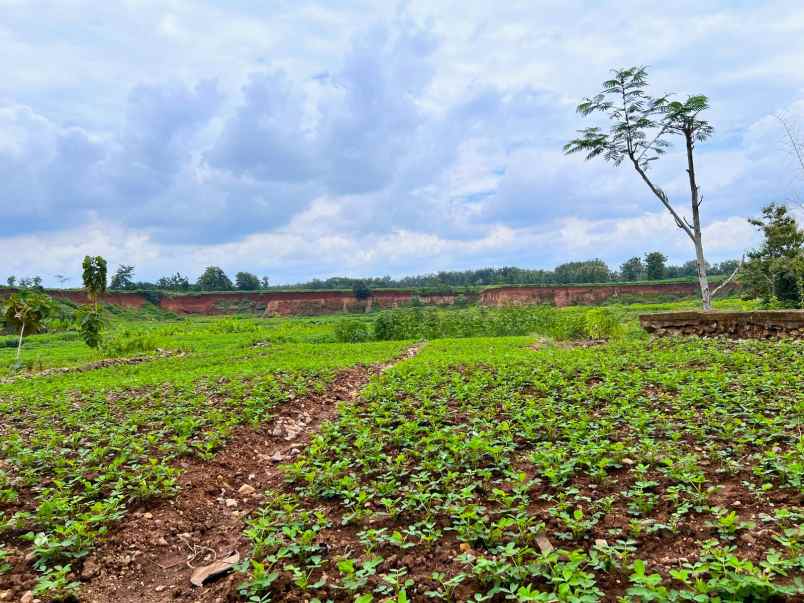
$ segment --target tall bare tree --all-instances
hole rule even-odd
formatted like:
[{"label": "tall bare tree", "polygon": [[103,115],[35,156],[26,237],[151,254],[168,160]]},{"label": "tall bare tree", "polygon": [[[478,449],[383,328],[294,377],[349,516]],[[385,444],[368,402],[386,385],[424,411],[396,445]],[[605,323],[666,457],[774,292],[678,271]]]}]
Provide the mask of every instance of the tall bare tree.
[{"label": "tall bare tree", "polygon": [[[777,113],[776,117],[781,124],[785,133],[786,141],[790,148],[791,154],[797,163],[801,173],[802,178],[804,178],[804,143],[796,126],[792,118],[782,113]],[[799,204],[804,208],[804,204],[799,197]]]},{"label": "tall bare tree", "polygon": [[[722,286],[710,292],[706,268],[701,230],[700,209],[703,200],[695,171],[694,152],[696,144],[709,138],[713,132],[711,124],[699,117],[709,106],[707,97],[702,95],[690,96],[684,101],[671,100],[670,96],[652,97],[647,92],[647,72],[645,66],[613,70],[613,77],[602,84],[602,90],[594,96],[583,100],[576,109],[585,117],[597,112],[605,114],[611,122],[607,133],[595,126],[580,131],[581,136],[566,144],[564,150],[567,154],[581,152],[586,154],[586,159],[600,157],[618,166],[625,161],[629,163],[674,219],[675,223],[690,239],[695,249],[697,269],[703,307],[706,311],[711,308],[711,298]],[[650,164],[661,157],[670,145],[670,136],[682,136],[685,145],[690,196],[691,221],[676,209],[668,196],[648,175]]]}]

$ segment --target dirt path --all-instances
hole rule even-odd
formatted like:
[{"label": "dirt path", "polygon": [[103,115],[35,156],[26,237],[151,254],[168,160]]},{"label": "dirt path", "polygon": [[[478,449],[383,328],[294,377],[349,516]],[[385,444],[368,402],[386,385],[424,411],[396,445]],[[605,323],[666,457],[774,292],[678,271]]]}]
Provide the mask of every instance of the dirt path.
[{"label": "dirt path", "polygon": [[236,550],[243,557],[248,551],[248,543],[242,536],[244,518],[262,504],[262,491],[280,484],[283,478],[277,466],[295,457],[317,432],[323,423],[336,417],[338,403],[354,400],[372,377],[417,354],[420,346],[414,346],[389,364],[367,367],[355,367],[341,372],[324,393],[283,404],[274,420],[259,429],[241,428],[234,433],[225,447],[211,460],[190,459],[184,462],[179,494],[174,499],[155,501],[152,505],[133,509],[122,523],[115,528],[109,541],[98,549],[85,561],[81,574],[83,584],[81,601],[100,603],[152,603],[168,601],[214,602],[226,600],[241,577],[231,575],[199,589],[190,584],[191,569],[188,565],[188,556],[196,555],[191,560],[192,566],[203,566]]}]

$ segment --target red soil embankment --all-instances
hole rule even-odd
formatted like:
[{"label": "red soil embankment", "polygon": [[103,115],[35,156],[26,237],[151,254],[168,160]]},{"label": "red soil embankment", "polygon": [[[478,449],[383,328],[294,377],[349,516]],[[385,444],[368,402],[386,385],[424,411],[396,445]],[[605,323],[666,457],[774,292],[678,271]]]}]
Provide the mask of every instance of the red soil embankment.
[{"label": "red soil embankment", "polygon": [[[476,303],[487,306],[546,304],[560,306],[594,304],[613,298],[664,296],[684,297],[698,295],[697,284],[690,282],[658,283],[540,286],[510,286],[488,289],[479,294],[421,294],[408,290],[375,290],[368,299],[359,300],[350,291],[291,291],[221,292],[174,294],[166,294],[159,298],[159,304],[162,309],[179,314],[223,314],[252,313],[270,315],[318,315],[345,312],[363,312],[376,308],[394,308],[415,303],[423,305],[445,306],[460,303]],[[109,292],[101,299],[105,303],[132,308],[140,308],[149,300],[144,294],[137,292]],[[80,290],[49,290],[45,292],[53,297],[79,304],[87,303],[86,293]],[[1,289],[0,297],[15,290]]]},{"label": "red soil embankment", "polygon": [[455,303],[457,297],[451,294],[433,295],[417,295],[411,291],[397,290],[374,291],[372,296],[364,300],[357,299],[351,292],[337,291],[255,292],[205,293],[167,296],[160,301],[160,305],[163,309],[178,313],[219,314],[238,312],[253,312],[271,315],[314,315],[344,312],[361,312],[369,310],[373,307],[392,308],[411,303],[415,296],[423,305],[450,305]]},{"label": "red soil embankment", "polygon": [[[108,292],[102,296],[101,301],[104,303],[123,307],[138,308],[142,307],[147,301],[145,297],[138,293],[120,292]],[[58,299],[70,301],[77,304],[85,304],[89,303],[87,295],[84,291],[70,290],[47,290],[46,293],[52,297]]]},{"label": "red soil embankment", "polygon": [[494,288],[483,291],[480,296],[480,304],[491,306],[542,304],[551,304],[561,306],[593,304],[623,296],[698,296],[698,287],[696,283],[657,283],[655,284],[634,284],[543,286],[523,287],[515,286]]},{"label": "red soil embankment", "polygon": [[[100,299],[104,303],[123,307],[138,308],[142,307],[147,301],[143,295],[135,292],[108,292]],[[71,302],[80,305],[90,303],[85,291],[81,290],[48,289],[43,292],[53,298]],[[2,288],[0,291],[0,299],[19,291],[19,289],[13,288]]]}]

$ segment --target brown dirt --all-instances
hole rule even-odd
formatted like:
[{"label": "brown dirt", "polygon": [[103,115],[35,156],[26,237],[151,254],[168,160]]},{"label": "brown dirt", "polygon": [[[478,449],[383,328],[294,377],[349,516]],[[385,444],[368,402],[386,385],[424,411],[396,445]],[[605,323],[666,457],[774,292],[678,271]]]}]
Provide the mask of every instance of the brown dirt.
[{"label": "brown dirt", "polygon": [[[323,394],[311,394],[278,407],[274,420],[258,428],[240,427],[232,433],[226,446],[210,461],[190,457],[179,464],[183,470],[179,493],[175,498],[158,500],[129,510],[126,518],[110,530],[111,536],[90,555],[76,571],[76,578],[83,583],[79,600],[96,603],[155,603],[165,601],[224,601],[236,586],[238,577],[230,574],[199,589],[189,584],[193,569],[223,558],[235,550],[244,558],[250,546],[242,534],[246,518],[264,502],[262,492],[283,483],[279,465],[291,461],[313,437],[323,423],[335,417],[338,403],[352,401],[373,376],[416,354],[419,346],[415,346],[387,365],[361,366],[341,371]],[[16,598],[36,581],[33,571],[29,569],[28,576],[18,576]]]}]

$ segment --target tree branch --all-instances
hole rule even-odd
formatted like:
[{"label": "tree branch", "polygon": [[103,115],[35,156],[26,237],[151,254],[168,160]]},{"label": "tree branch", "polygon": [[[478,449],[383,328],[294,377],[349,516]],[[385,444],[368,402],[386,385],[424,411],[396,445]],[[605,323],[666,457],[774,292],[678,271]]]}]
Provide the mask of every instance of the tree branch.
[{"label": "tree branch", "polygon": [[744,255],[740,262],[731,275],[725,280],[717,287],[713,290],[710,297],[712,298],[729,283],[735,278],[741,269],[743,265],[744,261]]},{"label": "tree branch", "polygon": [[775,114],[777,118],[781,123],[789,140],[795,154],[801,167],[802,171],[804,171],[804,157],[801,150],[800,145],[794,136],[791,128],[785,119],[779,114]]},{"label": "tree branch", "polygon": [[694,243],[695,237],[691,229],[681,218],[672,206],[667,198],[667,195],[660,189],[654,185],[640,166],[632,152],[628,154],[636,170],[655,195],[672,215],[675,221],[677,226],[685,232]]}]

